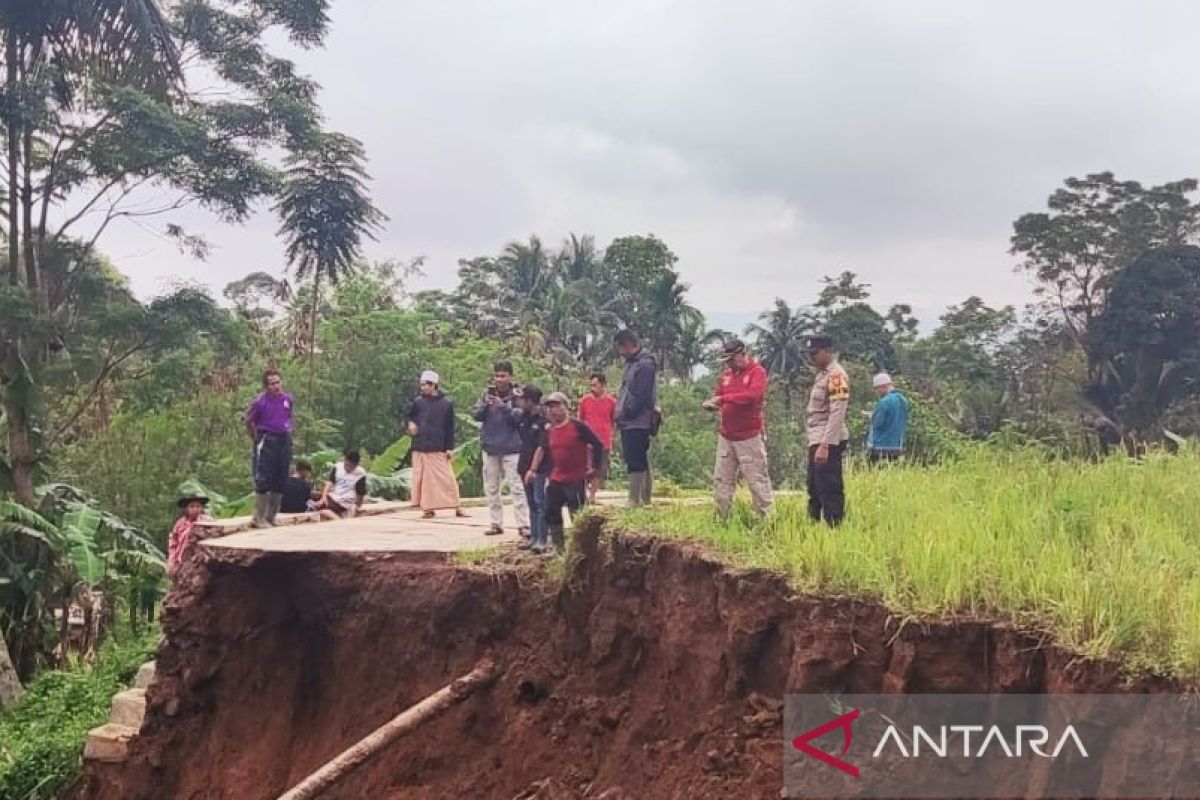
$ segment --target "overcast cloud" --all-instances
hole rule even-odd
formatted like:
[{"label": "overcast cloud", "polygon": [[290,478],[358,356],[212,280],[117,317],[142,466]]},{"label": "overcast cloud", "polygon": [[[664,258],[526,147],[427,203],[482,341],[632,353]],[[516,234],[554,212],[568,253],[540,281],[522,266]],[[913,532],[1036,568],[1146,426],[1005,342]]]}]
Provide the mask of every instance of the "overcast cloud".
[{"label": "overcast cloud", "polygon": [[[925,320],[972,293],[996,304],[1026,302],[1031,288],[1006,251],[1013,218],[1040,207],[1064,176],[1109,169],[1124,178],[1155,182],[1196,175],[1200,85],[1195,76],[1200,3],[879,0],[847,2],[688,0],[335,0],[328,47],[295,57],[325,87],[321,98],[330,126],[366,142],[377,202],[392,219],[371,257],[428,257],[422,288],[451,288],[458,258],[497,252],[507,241],[536,233],[553,244],[571,232],[593,233],[601,245],[617,235],[654,232],[674,248],[697,305],[723,320],[754,315],[779,295],[793,303],[811,303],[822,275],[852,269],[873,286],[877,306],[909,301]],[[282,273],[282,250],[269,212],[236,229],[190,211],[182,220],[217,246],[208,262],[196,263],[141,227],[114,227],[101,242],[141,294],[154,294],[181,280],[198,280],[216,289],[254,269]]]}]

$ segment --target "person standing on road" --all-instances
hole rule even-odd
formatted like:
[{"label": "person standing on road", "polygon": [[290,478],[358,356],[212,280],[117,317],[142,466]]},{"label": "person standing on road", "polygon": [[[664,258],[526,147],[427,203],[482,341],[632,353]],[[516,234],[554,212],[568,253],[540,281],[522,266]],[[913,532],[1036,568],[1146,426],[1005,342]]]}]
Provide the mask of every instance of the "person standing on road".
[{"label": "person standing on road", "polygon": [[521,536],[528,536],[530,523],[523,482],[517,470],[522,441],[518,427],[523,411],[516,406],[517,394],[514,390],[512,364],[506,361],[498,361],[493,366],[493,380],[475,407],[473,414],[475,420],[482,423],[481,442],[483,453],[483,482],[488,502],[491,525],[486,535],[498,535],[503,533],[502,481],[507,485],[512,497],[514,512]]},{"label": "person standing on road", "polygon": [[807,343],[808,358],[817,371],[806,410],[807,476],[808,512],[811,519],[818,521],[822,519],[830,526],[837,526],[843,521],[845,510],[843,471],[843,457],[849,437],[846,418],[850,394],[849,376],[838,361],[832,338],[824,335],[810,337]]},{"label": "person standing on road", "polygon": [[457,480],[452,465],[455,436],[455,415],[452,401],[439,389],[440,377],[433,370],[425,370],[420,377],[419,394],[410,405],[405,417],[405,427],[412,440],[412,456],[411,503],[422,509],[422,517],[427,519],[435,517],[437,510],[454,509],[457,516],[464,516]]},{"label": "person standing on road", "polygon": [[616,346],[625,363],[614,419],[621,436],[622,451],[629,475],[629,507],[635,507],[650,504],[653,484],[649,455],[651,438],[657,431],[658,422],[657,397],[657,363],[653,356],[644,350],[637,335],[626,329],[618,332],[615,338]]},{"label": "person standing on road", "polygon": [[264,390],[252,403],[245,415],[245,424],[253,444],[253,476],[255,487],[255,508],[252,526],[258,528],[273,526],[280,508],[291,465],[294,402],[291,395],[283,391],[282,377],[278,370],[270,369],[264,373],[263,382]]},{"label": "person standing on road", "polygon": [[522,388],[519,400],[523,413],[519,426],[522,442],[517,471],[523,476],[527,503],[529,510],[531,535],[529,540],[518,545],[519,549],[533,549],[537,552],[544,551],[547,541],[547,525],[545,517],[546,504],[545,495],[546,485],[552,461],[548,456],[544,456],[537,470],[531,469],[538,449],[542,444],[550,423],[543,411],[541,389],[533,385],[527,385]]},{"label": "person standing on road", "polygon": [[891,377],[886,373],[882,372],[874,376],[872,384],[879,399],[873,409],[868,437],[868,461],[873,464],[883,461],[896,461],[902,457],[908,417],[908,402],[902,393],[894,387]]},{"label": "person standing on road", "polygon": [[[536,474],[547,456],[552,462],[546,489],[546,523],[554,548],[561,553],[565,545],[565,522],[563,514],[564,505],[573,515],[586,503],[586,484],[601,463],[603,445],[590,428],[579,420],[571,418],[568,397],[560,392],[553,392],[546,398],[545,405],[550,423],[532,464],[530,474]],[[543,553],[546,548],[533,547],[534,552]]]},{"label": "person standing on road", "polygon": [[720,412],[720,426],[713,478],[714,496],[719,516],[723,519],[729,515],[739,473],[744,478],[750,491],[755,512],[764,518],[774,505],[765,444],[763,408],[768,378],[766,370],[748,354],[745,344],[736,338],[725,343],[722,354],[725,367],[718,380],[714,396],[704,403],[704,408]]},{"label": "person standing on road", "polygon": [[588,503],[596,504],[597,494],[610,469],[613,440],[614,420],[617,400],[608,392],[607,378],[603,372],[595,372],[590,376],[589,391],[579,401],[579,417],[596,435],[603,445],[604,450],[600,467],[588,484]]}]

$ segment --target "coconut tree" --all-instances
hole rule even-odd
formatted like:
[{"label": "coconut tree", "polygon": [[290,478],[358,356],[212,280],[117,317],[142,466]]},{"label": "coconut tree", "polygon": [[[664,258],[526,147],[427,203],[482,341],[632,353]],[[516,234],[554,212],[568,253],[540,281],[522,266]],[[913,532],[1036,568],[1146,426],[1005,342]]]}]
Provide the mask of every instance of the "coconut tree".
[{"label": "coconut tree", "polygon": [[747,325],[745,334],[753,339],[753,348],[757,357],[770,374],[776,376],[783,381],[785,389],[784,399],[789,415],[791,414],[793,392],[805,368],[804,349],[804,339],[815,330],[816,320],[811,314],[798,308],[791,308],[782,298],[777,298],[772,309],[761,314],[758,323]]},{"label": "coconut tree", "polygon": [[309,147],[287,159],[283,189],[275,210],[282,222],[278,233],[285,239],[287,264],[299,281],[312,278],[311,310],[309,324],[309,346],[310,368],[315,350],[316,330],[322,280],[336,283],[360,258],[364,238],[374,239],[374,233],[388,218],[372,204],[366,183],[370,178],[364,167],[365,153],[360,141],[338,133],[322,133],[315,136]]}]

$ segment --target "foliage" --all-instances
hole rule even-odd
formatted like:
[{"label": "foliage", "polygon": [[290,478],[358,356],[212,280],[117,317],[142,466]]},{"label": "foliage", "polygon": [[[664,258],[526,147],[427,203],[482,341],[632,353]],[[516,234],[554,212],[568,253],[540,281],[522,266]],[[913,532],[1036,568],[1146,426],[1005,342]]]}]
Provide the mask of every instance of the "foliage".
[{"label": "foliage", "polygon": [[148,629],[138,636],[119,635],[109,639],[101,648],[95,665],[79,664],[68,670],[43,672],[30,685],[20,701],[0,715],[0,796],[25,800],[53,799],[79,773],[83,746],[88,730],[107,721],[113,695],[131,681],[140,665],[152,657],[159,635],[156,629]]},{"label": "foliage", "polygon": [[1138,443],[1161,432],[1160,420],[1173,403],[1195,394],[1200,383],[1200,247],[1183,246],[1148,251],[1114,276],[1106,305],[1088,330],[1089,356],[1103,367],[1090,387],[1090,397]]},{"label": "foliage", "polygon": [[729,522],[719,522],[708,505],[623,513],[625,526],[709,542],[740,565],[784,571],[804,593],[847,595],[879,600],[900,616],[942,615],[999,616],[1027,629],[1052,632],[1062,644],[1088,657],[1121,657],[1130,668],[1193,680],[1200,678],[1200,517],[1189,493],[1200,478],[1200,459],[1193,453],[1177,456],[1155,455],[1141,462],[1113,458],[1096,464],[1046,458],[1044,450],[1016,444],[1003,447],[975,447],[960,461],[922,467],[899,465],[876,469],[856,468],[847,472],[848,518],[840,529],[809,522],[803,497],[782,497],[769,520],[756,523],[744,497]]}]

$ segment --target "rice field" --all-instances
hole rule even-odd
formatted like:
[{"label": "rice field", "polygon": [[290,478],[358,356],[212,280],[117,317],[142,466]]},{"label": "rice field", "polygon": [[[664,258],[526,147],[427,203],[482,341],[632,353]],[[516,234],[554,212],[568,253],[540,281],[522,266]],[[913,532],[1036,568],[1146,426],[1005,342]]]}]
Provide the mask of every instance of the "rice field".
[{"label": "rice field", "polygon": [[709,543],[735,564],[783,571],[800,591],[877,599],[902,616],[962,614],[1008,619],[1025,628],[1051,632],[1061,644],[1088,656],[1121,658],[1130,669],[1200,681],[1200,455],[1155,455],[1140,463],[1119,459],[1096,463],[1050,461],[1034,453],[990,451],[982,448],[964,460],[935,467],[896,467],[847,471],[847,523],[835,530],[808,521],[804,494],[780,498],[770,519],[755,521],[746,498],[740,498],[729,521],[718,522],[710,505],[620,512],[617,519],[624,527]]}]

